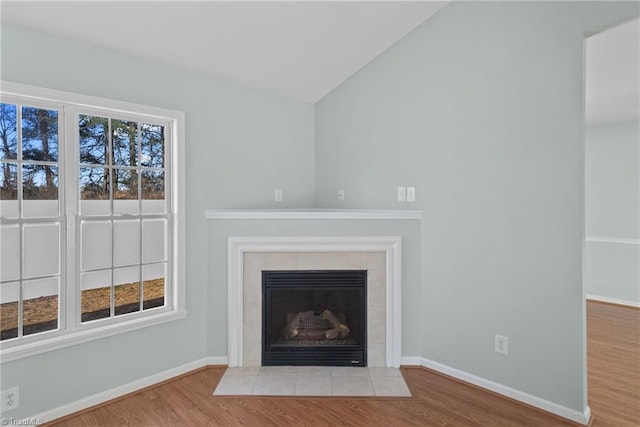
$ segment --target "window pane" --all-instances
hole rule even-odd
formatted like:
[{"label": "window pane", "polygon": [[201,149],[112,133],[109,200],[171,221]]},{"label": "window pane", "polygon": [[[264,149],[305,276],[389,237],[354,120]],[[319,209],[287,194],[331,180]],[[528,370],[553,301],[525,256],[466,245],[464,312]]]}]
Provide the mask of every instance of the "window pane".
[{"label": "window pane", "polygon": [[113,146],[113,164],[119,166],[137,166],[137,145],[136,140],[137,124],[136,122],[116,120],[111,120],[112,126],[113,138],[112,142]]},{"label": "window pane", "polygon": [[81,321],[83,322],[110,317],[111,295],[111,270],[104,270],[93,272],[85,273],[81,275],[81,284],[82,288],[81,295]]},{"label": "window pane", "polygon": [[107,200],[110,198],[109,193],[109,169],[96,167],[85,167],[80,169],[79,178],[80,194],[81,200]]},{"label": "window pane", "polygon": [[105,165],[108,164],[108,118],[97,117],[86,115],[79,115],[79,139],[80,163]]},{"label": "window pane", "polygon": [[124,220],[120,221],[114,220],[113,226],[114,228],[114,249],[113,247],[114,266],[124,266],[138,264],[140,263],[140,220]]},{"label": "window pane", "polygon": [[164,199],[165,195],[164,190],[164,172],[160,171],[143,170],[141,173],[142,199],[153,200],[160,199]]},{"label": "window pane", "polygon": [[165,196],[164,179],[164,171],[148,170],[143,169],[140,174],[142,195],[141,208],[143,213],[164,213],[166,210]]},{"label": "window pane", "polygon": [[120,315],[133,312],[140,310],[140,267],[127,267],[114,270],[115,315]]},{"label": "window pane", "polygon": [[114,289],[116,302],[115,311],[115,316],[135,312],[140,310],[140,286],[139,282],[120,285],[116,285]]},{"label": "window pane", "polygon": [[58,200],[58,166],[46,166],[27,164],[23,164],[23,200]]},{"label": "window pane", "polygon": [[17,159],[17,110],[16,105],[0,103],[0,159]]},{"label": "window pane", "polygon": [[167,221],[163,219],[151,219],[143,221],[143,262],[148,263],[166,261]]},{"label": "window pane", "polygon": [[164,168],[164,127],[162,126],[142,123],[140,126],[141,130],[140,134],[141,144],[141,152],[140,165],[147,167]]},{"label": "window pane", "polygon": [[20,227],[16,224],[14,225],[4,225],[0,226],[0,281],[18,280],[20,271]]},{"label": "window pane", "polygon": [[23,106],[22,109],[22,143],[23,159],[29,160],[48,161],[57,161],[58,157],[58,112],[54,110],[49,110]]},{"label": "window pane", "polygon": [[0,163],[0,200],[17,200],[17,164],[11,163]]},{"label": "window pane", "polygon": [[33,277],[49,275],[56,275],[60,274],[60,224],[25,224],[23,228],[23,277]]},{"label": "window pane", "polygon": [[83,221],[81,224],[81,269],[84,271],[111,267],[112,253],[112,234],[110,221]]},{"label": "window pane", "polygon": [[19,282],[14,282],[12,283],[0,284],[0,340],[15,338],[18,336],[18,312],[19,288]]},{"label": "window pane", "polygon": [[111,291],[110,287],[103,287],[105,288],[94,289],[81,292],[81,321],[84,322],[110,317],[110,307]]},{"label": "window pane", "polygon": [[115,178],[114,187],[114,199],[127,200],[138,199],[138,174],[136,170],[118,169],[114,169],[114,180]]},{"label": "window pane", "polygon": [[79,173],[79,178],[80,200],[81,198],[80,209],[82,215],[108,215],[111,213],[110,194],[110,170],[106,168],[81,167]]},{"label": "window pane", "polygon": [[57,329],[58,327],[58,300],[59,278],[48,278],[39,280],[25,281],[23,284],[23,335],[27,335]]},{"label": "window pane", "polygon": [[165,286],[166,264],[153,264],[143,266],[143,310],[164,306],[165,300]]}]

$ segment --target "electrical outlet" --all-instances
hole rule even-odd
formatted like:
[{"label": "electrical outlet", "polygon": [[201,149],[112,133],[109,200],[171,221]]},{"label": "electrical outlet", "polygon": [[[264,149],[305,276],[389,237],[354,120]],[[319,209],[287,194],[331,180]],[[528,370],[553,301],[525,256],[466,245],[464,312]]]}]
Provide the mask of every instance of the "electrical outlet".
[{"label": "electrical outlet", "polygon": [[504,356],[508,355],[508,337],[503,336],[495,334],[494,348],[495,352],[501,354],[506,355]]},{"label": "electrical outlet", "polygon": [[345,191],[343,189],[339,189],[338,192],[338,201],[344,201],[345,199]]},{"label": "electrical outlet", "polygon": [[283,200],[283,190],[280,188],[276,188],[275,191],[275,202],[282,202]]},{"label": "electrical outlet", "polygon": [[19,387],[15,387],[1,392],[2,398],[2,403],[1,407],[3,412],[15,409],[19,407]]},{"label": "electrical outlet", "polygon": [[406,187],[397,187],[397,201],[400,202],[406,202]]}]

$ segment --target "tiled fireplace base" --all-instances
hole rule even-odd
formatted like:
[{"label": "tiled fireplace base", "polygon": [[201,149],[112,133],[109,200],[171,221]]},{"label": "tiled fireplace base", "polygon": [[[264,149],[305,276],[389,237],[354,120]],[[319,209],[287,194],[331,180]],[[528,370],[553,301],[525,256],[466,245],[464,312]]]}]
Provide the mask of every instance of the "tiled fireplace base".
[{"label": "tiled fireplace base", "polygon": [[214,396],[237,395],[274,396],[341,396],[411,397],[411,394],[399,368],[384,368],[334,367],[300,367],[284,366],[282,367],[256,367],[228,368],[214,391]]}]

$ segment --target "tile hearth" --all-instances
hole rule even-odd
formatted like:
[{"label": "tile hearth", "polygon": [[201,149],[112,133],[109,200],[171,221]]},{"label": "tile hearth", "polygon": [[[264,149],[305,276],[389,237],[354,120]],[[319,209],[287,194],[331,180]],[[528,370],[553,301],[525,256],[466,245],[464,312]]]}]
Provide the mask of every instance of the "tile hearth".
[{"label": "tile hearth", "polygon": [[237,395],[272,396],[342,396],[411,397],[411,394],[399,368],[370,367],[366,368],[358,367],[332,367],[286,366],[264,367],[255,367],[244,367],[228,368],[225,372],[214,392],[214,396]]}]

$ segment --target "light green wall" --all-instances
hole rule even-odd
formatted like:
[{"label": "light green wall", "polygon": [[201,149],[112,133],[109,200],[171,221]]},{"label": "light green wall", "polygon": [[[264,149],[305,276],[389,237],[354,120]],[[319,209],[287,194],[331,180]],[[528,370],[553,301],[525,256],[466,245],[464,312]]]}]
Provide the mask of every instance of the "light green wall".
[{"label": "light green wall", "polygon": [[[586,133],[585,206],[586,236],[635,240],[640,239],[640,122],[630,122],[588,127]],[[640,305],[640,248],[638,244],[589,241],[585,242],[585,269],[584,286],[587,294],[598,297],[610,298]]]},{"label": "light green wall", "polygon": [[586,235],[640,239],[640,122],[635,121],[587,127],[585,135],[586,152],[585,187],[585,225]]},{"label": "light green wall", "polygon": [[[581,412],[586,407],[584,308],[582,288],[582,242],[584,233],[583,44],[585,33],[638,16],[638,3],[550,2],[453,2],[316,104],[316,175],[318,204],[331,207],[400,208],[422,209],[422,345],[420,356]],[[395,202],[395,186],[416,185],[418,202],[411,205]],[[506,358],[493,352],[494,334],[509,336],[510,354]],[[346,189],[347,200],[339,205],[334,194],[339,188]]]},{"label": "light green wall", "polygon": [[20,385],[20,408],[6,415],[17,418],[29,416],[207,356],[208,291],[207,286],[207,238],[204,210],[216,208],[274,207],[273,191],[277,186],[285,190],[285,202],[278,207],[310,207],[314,200],[314,106],[294,101],[77,43],[2,24],[1,79],[55,89],[179,110],[186,111],[187,261],[187,319],[141,330],[8,363],[1,365],[2,389]]}]

